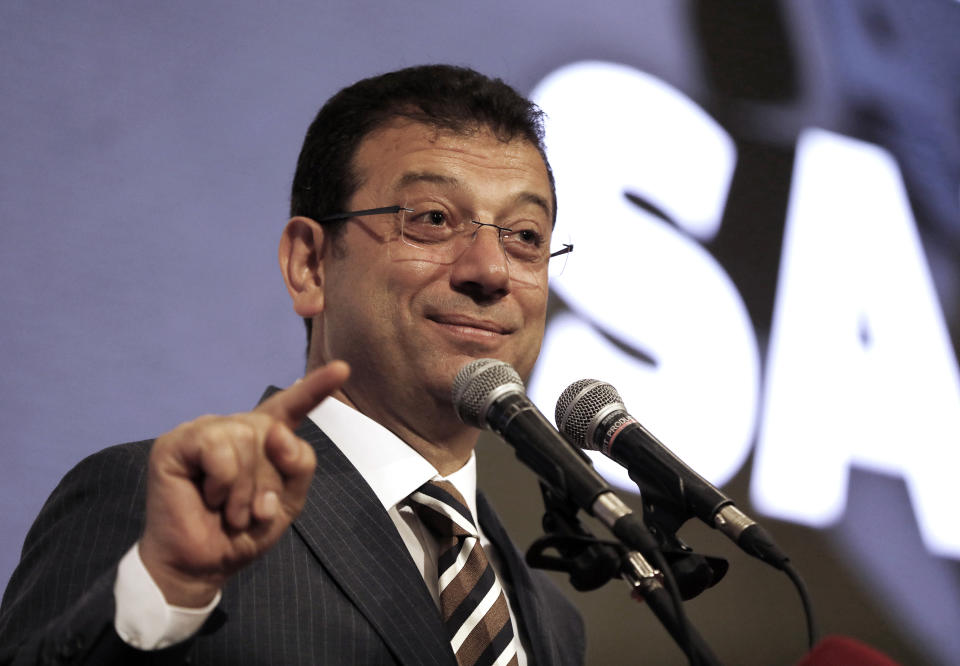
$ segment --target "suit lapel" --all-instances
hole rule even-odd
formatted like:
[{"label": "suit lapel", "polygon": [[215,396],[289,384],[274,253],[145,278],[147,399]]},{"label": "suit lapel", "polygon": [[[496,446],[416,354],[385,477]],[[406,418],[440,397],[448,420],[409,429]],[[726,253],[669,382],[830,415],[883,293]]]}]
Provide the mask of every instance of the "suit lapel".
[{"label": "suit lapel", "polygon": [[294,528],[317,558],[375,628],[401,663],[456,665],[437,609],[419,572],[394,525],[370,487],[343,454],[311,421],[306,420],[296,433],[315,448],[318,460],[315,476],[302,513],[294,522]]},{"label": "suit lapel", "polygon": [[519,613],[518,619],[532,655],[528,655],[528,662],[532,664],[547,664],[558,663],[557,656],[553,654],[552,643],[544,639],[552,633],[546,625],[542,612],[544,602],[528,568],[521,554],[509,538],[504,528],[482,492],[477,492],[477,508],[479,520],[484,533],[496,547],[507,569],[506,573],[511,591],[511,603],[515,611]]}]

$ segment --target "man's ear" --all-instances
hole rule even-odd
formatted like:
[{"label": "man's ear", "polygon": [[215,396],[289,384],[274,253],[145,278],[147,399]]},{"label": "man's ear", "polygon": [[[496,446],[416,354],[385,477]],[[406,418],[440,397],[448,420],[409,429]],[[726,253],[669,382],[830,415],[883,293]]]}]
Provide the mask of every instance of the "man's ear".
[{"label": "man's ear", "polygon": [[294,311],[302,317],[312,317],[323,311],[324,303],[324,253],[329,250],[329,235],[324,233],[323,227],[311,219],[299,216],[289,219],[282,235],[279,247],[279,261],[284,280],[293,303]]}]

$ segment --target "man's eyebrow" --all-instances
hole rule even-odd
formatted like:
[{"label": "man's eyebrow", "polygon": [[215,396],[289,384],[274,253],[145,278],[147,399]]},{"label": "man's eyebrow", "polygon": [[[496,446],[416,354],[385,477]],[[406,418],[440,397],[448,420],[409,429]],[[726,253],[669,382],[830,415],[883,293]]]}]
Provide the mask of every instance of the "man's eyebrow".
[{"label": "man's eyebrow", "polygon": [[552,213],[550,205],[547,200],[538,194],[531,192],[522,192],[517,197],[518,202],[532,204],[542,208],[548,218],[552,219]]},{"label": "man's eyebrow", "polygon": [[455,177],[445,175],[433,172],[405,172],[396,183],[395,189],[400,190],[412,185],[423,182],[443,185],[460,189],[463,187],[463,183]]},{"label": "man's eyebrow", "polygon": [[[434,172],[423,171],[405,172],[398,180],[395,187],[397,191],[418,183],[429,183],[441,185],[455,189],[463,189],[465,186],[463,182],[455,177]],[[534,192],[525,191],[518,194],[515,198],[516,203],[532,204],[542,209],[549,219],[553,217],[550,203],[542,196]]]}]

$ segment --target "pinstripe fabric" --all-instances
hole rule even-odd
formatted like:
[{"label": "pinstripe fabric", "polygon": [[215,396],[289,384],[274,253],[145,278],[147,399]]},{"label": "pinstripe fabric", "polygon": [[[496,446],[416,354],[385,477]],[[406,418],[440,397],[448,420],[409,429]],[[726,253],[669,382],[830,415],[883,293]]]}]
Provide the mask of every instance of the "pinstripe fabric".
[{"label": "pinstripe fabric", "polygon": [[[436,606],[395,527],[372,491],[338,449],[310,422],[297,432],[319,452],[316,478],[307,497],[307,506],[295,523],[295,529],[325,567],[335,575],[344,592],[379,632],[403,663],[436,664],[455,664]],[[403,612],[398,612],[398,600],[403,600]]]},{"label": "pinstripe fabric", "polygon": [[[112,447],[83,460],[60,481],[28,533],[19,564],[8,583],[0,610],[0,664],[44,664],[83,663],[96,664],[147,663],[142,654],[124,644],[112,629],[113,589],[117,562],[142,532],[146,466],[150,442],[146,441]],[[155,663],[181,663],[186,650],[182,645],[152,654]]]},{"label": "pinstripe fabric", "polygon": [[[142,531],[146,465],[150,441],[111,447],[85,460],[65,476],[44,507],[28,535],[20,564],[10,580],[0,610],[0,664],[84,663],[89,664],[182,664],[187,656],[193,664],[243,666],[266,664],[301,666],[320,664],[456,664],[436,607],[393,524],[357,471],[315,426],[309,422],[298,432],[317,449],[318,466],[304,511],[273,549],[229,580],[220,605],[196,637],[160,652],[144,653],[125,646],[112,629],[113,603],[112,588],[117,562]],[[583,660],[583,633],[578,614],[553,586],[528,571],[482,496],[478,496],[478,515],[483,529],[506,562],[521,626],[537,664],[580,664]]]}]

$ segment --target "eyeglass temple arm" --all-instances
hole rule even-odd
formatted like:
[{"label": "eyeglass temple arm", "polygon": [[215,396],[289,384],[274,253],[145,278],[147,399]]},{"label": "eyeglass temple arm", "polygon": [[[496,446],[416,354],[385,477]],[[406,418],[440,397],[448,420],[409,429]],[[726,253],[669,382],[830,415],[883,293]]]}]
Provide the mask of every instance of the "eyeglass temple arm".
[{"label": "eyeglass temple arm", "polygon": [[401,211],[414,212],[413,210],[402,206],[397,205],[393,206],[353,211],[332,214],[322,217],[315,221],[319,223],[343,220],[366,215],[383,214],[394,214]]}]

